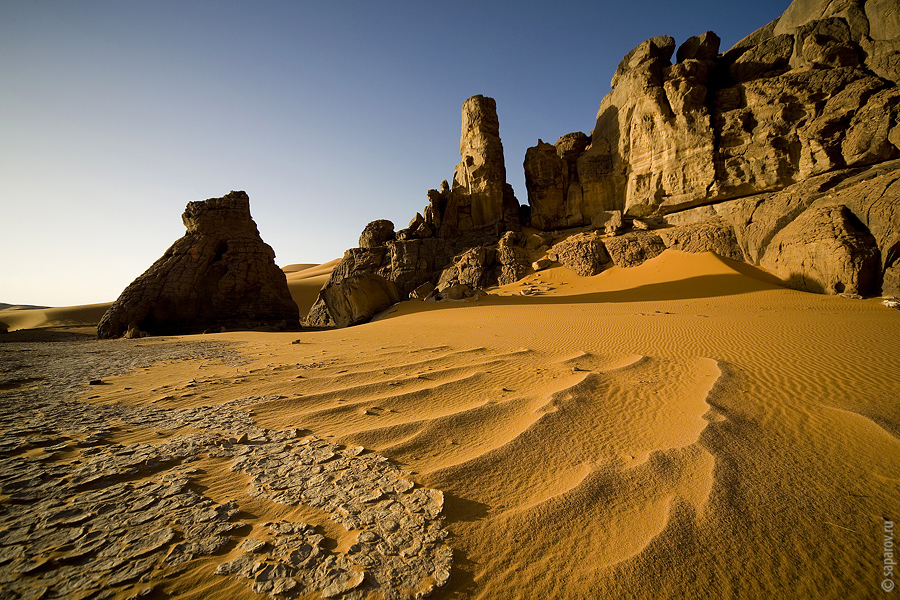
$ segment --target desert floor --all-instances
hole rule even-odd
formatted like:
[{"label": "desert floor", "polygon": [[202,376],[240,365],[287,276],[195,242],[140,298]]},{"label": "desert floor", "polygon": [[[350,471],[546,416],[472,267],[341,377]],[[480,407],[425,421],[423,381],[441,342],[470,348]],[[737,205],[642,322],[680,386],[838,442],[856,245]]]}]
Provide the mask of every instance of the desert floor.
[{"label": "desert floor", "polygon": [[[141,592],[181,598],[260,598],[247,578],[213,574],[219,564],[240,558],[249,537],[278,544],[264,524],[281,520],[311,524],[338,569],[357,540],[358,529],[311,502],[278,503],[277,475],[265,479],[267,459],[233,470],[241,443],[293,454],[318,445],[351,470],[364,459],[383,467],[388,493],[443,492],[443,512],[418,518],[422,559],[404,584],[414,593],[442,582],[443,547],[453,548],[449,582],[434,591],[434,598],[860,598],[881,596],[884,521],[900,519],[900,311],[886,309],[879,299],[857,300],[785,290],[763,271],[705,254],[670,251],[633,269],[615,268],[585,279],[562,267],[542,271],[477,301],[400,303],[375,322],[349,329],[284,333],[233,332],[211,335],[105,341],[83,341],[71,327],[98,319],[104,305],[77,308],[81,316],[0,310],[0,321],[24,330],[0,336],[0,426],[4,431],[0,468],[0,584],[7,590],[62,589],[61,574],[78,582],[67,598],[104,590],[119,599]],[[194,490],[218,516],[222,545],[209,554],[178,543],[189,538],[189,524],[169,525],[164,510],[152,516],[143,549],[106,553],[144,561],[142,573],[109,581],[123,566],[91,574],[72,568],[95,561],[102,550],[46,535],[45,511],[84,529],[116,526],[95,519],[112,501],[73,506],[117,481],[123,504],[140,502],[143,481]],[[310,304],[328,269],[299,269],[287,274],[297,301]],[[60,499],[26,493],[43,469],[53,470]],[[131,461],[127,477],[108,472],[136,451],[156,460]],[[214,414],[225,441],[192,419]],[[373,596],[399,587],[383,571]],[[28,553],[29,536],[45,539],[38,557]],[[163,446],[177,458],[167,462],[152,452]],[[47,397],[53,401],[39,410],[23,405]],[[251,433],[248,440],[231,439],[243,427]],[[77,412],[80,426],[65,424]],[[402,480],[417,484],[403,492]]]}]

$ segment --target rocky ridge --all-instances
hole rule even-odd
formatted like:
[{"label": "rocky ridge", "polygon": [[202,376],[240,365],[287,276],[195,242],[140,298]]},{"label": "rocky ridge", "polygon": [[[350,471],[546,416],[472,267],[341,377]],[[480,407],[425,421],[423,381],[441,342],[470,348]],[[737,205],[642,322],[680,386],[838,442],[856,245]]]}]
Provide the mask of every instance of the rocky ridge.
[{"label": "rocky ridge", "polygon": [[[615,71],[590,136],[578,131],[528,149],[524,160],[528,205],[519,208],[506,179],[495,101],[478,95],[465,101],[462,112],[461,161],[452,182],[428,193],[428,207],[395,235],[382,221],[383,235],[348,252],[323,289],[306,322],[319,326],[343,326],[365,322],[400,299],[461,299],[559,262],[588,277],[611,265],[635,266],[669,248],[692,252],[708,251],[769,269],[792,288],[821,293],[900,296],[900,161],[900,11],[893,0],[795,0],[783,15],[721,54],[719,37],[709,31],[678,44],[668,35],[650,38],[626,54]],[[522,225],[537,229],[538,240],[519,234]]]},{"label": "rocky ridge", "polygon": [[[656,219],[658,227],[694,224],[693,230],[662,235],[669,246],[692,251],[709,250],[774,270],[790,286],[814,292],[839,293],[845,289],[865,295],[898,294],[896,269],[900,227],[895,214],[896,196],[874,188],[890,188],[900,153],[900,78],[900,16],[895,2],[795,0],[782,16],[720,54],[718,37],[711,31],[689,39],[679,47],[670,36],[655,37],[640,44],[624,57],[611,80],[612,91],[602,100],[592,135],[566,134],[552,146],[541,141],[527,152],[524,164],[533,226],[543,229],[592,226],[605,211],[621,211],[626,219]],[[842,196],[847,210],[826,219],[818,206],[841,181],[853,182],[862,176],[877,179]],[[758,226],[731,208],[750,202],[768,216],[763,248],[752,244],[744,232]],[[806,239],[825,244],[831,247],[808,255],[797,250]],[[878,210],[870,211],[868,192],[877,194]]]}]

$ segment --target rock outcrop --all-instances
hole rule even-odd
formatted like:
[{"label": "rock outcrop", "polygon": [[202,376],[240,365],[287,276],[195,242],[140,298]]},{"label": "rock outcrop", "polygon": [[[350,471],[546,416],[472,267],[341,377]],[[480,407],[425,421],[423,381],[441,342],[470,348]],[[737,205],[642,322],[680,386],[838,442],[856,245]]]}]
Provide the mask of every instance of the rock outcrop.
[{"label": "rock outcrop", "polygon": [[456,167],[451,188],[444,181],[440,190],[429,190],[428,195],[429,203],[423,218],[424,224],[442,238],[455,238],[472,233],[499,236],[503,231],[517,228],[519,224],[519,204],[511,188],[506,181],[506,170],[495,99],[477,95],[465,100],[462,109],[462,126],[460,144],[461,161]]},{"label": "rock outcrop", "polygon": [[878,287],[880,258],[874,239],[870,233],[862,230],[861,225],[845,205],[810,208],[774,236],[769,249],[761,261],[762,266],[794,287],[814,292],[847,293],[867,296],[874,293]]},{"label": "rock outcrop", "polygon": [[[691,228],[658,232],[666,246],[692,251],[705,249],[758,265],[795,264],[796,250],[785,236],[817,237],[802,227],[811,226],[825,236],[824,212],[806,214],[813,203],[826,203],[827,191],[866,168],[900,159],[900,11],[895,0],[795,0],[781,17],[719,54],[719,38],[709,31],[678,46],[672,38],[663,35],[643,42],[624,57],[611,80],[612,89],[600,105],[592,134],[567,134],[554,145],[542,142],[527,151],[524,163],[532,226],[544,230],[568,227],[598,227],[609,211],[622,211],[628,220],[663,216],[673,225],[692,223]],[[873,212],[861,187],[844,205],[850,214],[829,212],[835,241],[855,258],[851,260],[822,250],[814,261],[827,261],[818,276],[787,277],[789,286],[832,293],[842,286],[892,294],[897,287],[897,197],[874,189],[892,179],[887,176],[880,184],[869,182],[878,205]],[[616,263],[656,252],[661,243],[633,237],[604,243]],[[872,240],[881,264],[873,282],[859,270],[869,270]],[[784,229],[802,215],[804,220],[795,227]],[[860,282],[849,276],[847,268],[856,272]],[[778,248],[770,244],[781,231]]]},{"label": "rock outcrop", "polygon": [[343,258],[334,269],[326,283],[320,291],[316,302],[311,309],[307,319],[308,324],[320,327],[344,327],[366,322],[378,313],[400,300],[400,293],[396,284],[379,273],[383,261],[388,252],[386,245],[367,248],[356,248],[347,250]]},{"label": "rock outcrop", "polygon": [[519,204],[506,180],[506,172],[495,100],[479,95],[465,101],[462,108],[461,161],[455,170],[452,188],[445,180],[438,190],[428,190],[428,206],[411,220],[408,227],[395,233],[391,221],[374,221],[366,226],[359,240],[360,248],[348,250],[323,287],[306,320],[307,325],[318,327],[340,327],[362,323],[399,300],[422,296],[422,290],[432,287],[427,294],[448,296],[446,292],[455,286],[453,295],[464,297],[474,294],[477,288],[515,281],[526,273],[528,264],[523,240],[511,234],[519,229]]},{"label": "rock outcrop", "polygon": [[[462,108],[461,159],[452,181],[428,192],[428,206],[398,232],[385,220],[371,223],[326,284],[307,320],[311,325],[338,326],[363,322],[400,298],[463,298],[492,285],[512,282],[557,260],[585,277],[597,274],[611,263],[623,267],[636,266],[670,248],[691,252],[710,252],[769,268],[793,287],[822,293],[900,294],[900,29],[900,11],[895,0],[795,0],[783,15],[721,54],[719,37],[709,31],[677,45],[673,37],[661,36],[646,40],[622,58],[589,136],[578,131],[528,149],[523,163],[529,204],[521,208],[507,182],[495,100],[477,95],[465,101]],[[539,233],[518,237],[522,225],[534,226]]]},{"label": "rock outcrop", "polygon": [[[697,208],[666,216],[667,222],[680,227],[659,231],[660,235],[668,239],[671,231],[693,227],[708,221],[725,222],[731,227],[746,261],[778,272],[790,286],[811,292],[837,293],[841,282],[846,293],[873,295],[900,295],[900,159],[859,169],[845,169],[811,178],[778,191]],[[816,244],[817,250],[804,258],[797,245],[799,239]],[[822,224],[821,208],[838,207],[840,218],[831,213],[828,217],[832,225]],[[833,248],[826,239],[827,235],[832,236]]]},{"label": "rock outcrop", "polygon": [[647,260],[655,257],[662,253],[666,248],[665,244],[658,234],[653,232],[635,231],[605,241],[605,247],[615,265],[621,267],[631,267],[638,266]]},{"label": "rock outcrop", "polygon": [[733,226],[723,219],[718,218],[669,229],[660,230],[658,234],[666,247],[686,252],[713,252],[723,257],[738,261],[744,261],[744,256],[737,239]]},{"label": "rock outcrop", "polygon": [[558,261],[581,276],[592,276],[600,273],[610,264],[611,259],[599,237],[591,232],[573,235],[552,247],[552,251],[556,256]]},{"label": "rock outcrop", "polygon": [[188,203],[182,218],[187,231],[149,269],[126,288],[100,321],[97,332],[100,338],[118,338],[131,329],[154,334],[176,334],[195,333],[210,329],[267,327],[294,328],[299,327],[299,311],[289,292],[285,275],[274,263],[275,253],[261,238],[250,213],[248,195],[242,191],[233,192],[223,197]]},{"label": "rock outcrop", "polygon": [[382,247],[388,241],[395,239],[394,224],[388,220],[378,220],[368,223],[359,237],[359,248],[373,248]]}]

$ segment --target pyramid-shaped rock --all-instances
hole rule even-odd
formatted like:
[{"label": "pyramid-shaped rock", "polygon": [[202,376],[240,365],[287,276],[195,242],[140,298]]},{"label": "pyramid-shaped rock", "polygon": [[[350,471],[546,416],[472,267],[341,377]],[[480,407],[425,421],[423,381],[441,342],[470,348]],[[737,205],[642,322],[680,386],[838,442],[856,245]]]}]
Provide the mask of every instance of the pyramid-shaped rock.
[{"label": "pyramid-shaped rock", "polygon": [[275,254],[271,247],[264,243],[250,214],[248,195],[242,191],[233,191],[224,197],[188,203],[182,218],[187,230],[148,270],[127,287],[101,320],[98,327],[98,338],[113,338],[138,331],[159,335],[195,333],[211,329],[265,327],[290,328],[299,327],[299,311],[289,292],[285,275],[274,263]]}]

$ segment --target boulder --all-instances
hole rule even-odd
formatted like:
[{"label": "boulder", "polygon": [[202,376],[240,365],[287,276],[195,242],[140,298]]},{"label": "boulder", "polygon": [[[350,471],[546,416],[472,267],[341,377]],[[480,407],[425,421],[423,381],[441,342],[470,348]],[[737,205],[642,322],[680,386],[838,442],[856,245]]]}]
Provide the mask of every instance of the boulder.
[{"label": "boulder", "polygon": [[394,224],[388,220],[376,220],[367,224],[361,234],[359,240],[359,248],[371,248],[384,246],[386,242],[395,239]]},{"label": "boulder", "polygon": [[499,285],[505,285],[517,281],[526,275],[529,265],[526,252],[522,246],[523,242],[514,232],[507,232],[497,244],[469,248],[454,258],[452,263],[443,270],[438,280],[437,289],[440,293],[455,285],[464,285],[473,290]]},{"label": "boulder", "polygon": [[720,218],[714,219],[658,231],[660,237],[668,248],[686,252],[694,253],[711,251],[723,257],[738,261],[744,261],[744,256],[736,237],[734,229],[728,222]]},{"label": "boulder", "polygon": [[647,260],[656,257],[666,249],[664,242],[656,233],[637,231],[605,240],[605,248],[615,265],[621,267],[631,267],[638,266]]},{"label": "boulder", "polygon": [[602,211],[598,213],[592,218],[591,225],[591,229],[602,229],[606,235],[615,235],[624,229],[624,225],[621,211],[617,210],[611,211]]},{"label": "boulder", "polygon": [[474,295],[474,290],[465,284],[456,283],[438,292],[438,299],[445,300],[461,300],[470,297]]},{"label": "boulder", "polygon": [[427,282],[418,287],[409,294],[409,299],[414,300],[424,300],[436,289],[434,284]]},{"label": "boulder", "polygon": [[455,285],[465,285],[472,289],[484,288],[496,282],[496,277],[491,268],[495,264],[496,248],[482,246],[469,249],[454,259],[453,263],[443,270],[436,287],[440,293]]},{"label": "boulder", "polygon": [[591,276],[599,274],[611,260],[602,241],[594,233],[583,233],[571,236],[553,246],[553,252],[557,257],[558,261],[581,276]]},{"label": "boulder", "polygon": [[102,318],[98,326],[98,338],[122,337],[131,327],[155,335],[197,333],[212,328],[299,327],[299,311],[289,292],[285,275],[274,263],[275,253],[261,238],[250,213],[248,195],[242,191],[234,191],[223,197],[188,203],[182,218],[187,233],[172,245],[158,261],[127,287]]},{"label": "boulder", "polygon": [[306,324],[313,327],[343,327],[360,324],[366,322],[401,299],[401,294],[395,283],[386,278],[378,272],[389,249],[383,246],[367,248],[356,248],[347,250],[342,259],[335,267],[317,297],[306,318]]},{"label": "boulder", "polygon": [[525,249],[528,251],[535,251],[548,244],[552,241],[552,234],[543,231],[542,233],[529,235],[525,241]]},{"label": "boulder", "polygon": [[811,207],[774,236],[760,262],[762,266],[794,288],[818,293],[874,295],[880,287],[880,258],[875,239],[854,216],[846,206]]},{"label": "boulder", "polygon": [[532,268],[535,272],[543,270],[551,266],[554,263],[548,257],[544,257],[532,263]]},{"label": "boulder", "polygon": [[524,248],[524,241],[518,233],[507,231],[501,238],[497,245],[496,254],[496,262],[498,266],[496,270],[497,285],[507,285],[520,280],[527,274],[529,266],[527,254]]},{"label": "boulder", "polygon": [[416,288],[426,282],[433,282],[447,263],[451,260],[456,251],[456,246],[451,242],[439,239],[431,238],[427,239],[418,239],[396,240],[387,243],[387,251],[384,255],[382,263],[374,269],[386,278],[395,283],[404,297]]}]

